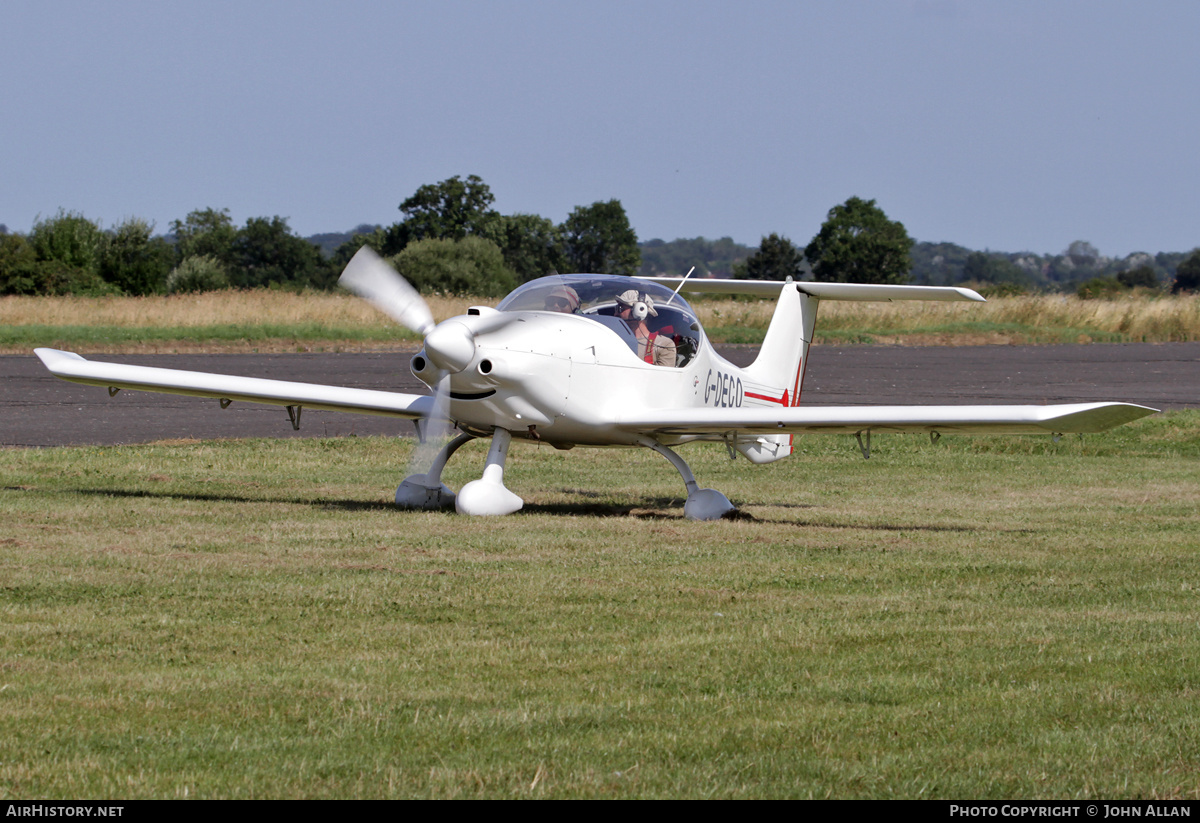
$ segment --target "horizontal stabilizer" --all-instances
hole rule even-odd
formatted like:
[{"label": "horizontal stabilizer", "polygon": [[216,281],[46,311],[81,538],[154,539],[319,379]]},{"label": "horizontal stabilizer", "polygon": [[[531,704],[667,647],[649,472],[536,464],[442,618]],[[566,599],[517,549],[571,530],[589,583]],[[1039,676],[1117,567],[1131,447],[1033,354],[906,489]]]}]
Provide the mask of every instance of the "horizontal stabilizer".
[{"label": "horizontal stabilizer", "polygon": [[617,425],[624,430],[671,435],[721,436],[728,434],[898,432],[937,431],[943,433],[986,434],[1087,433],[1104,431],[1154,413],[1157,409],[1131,404],[1110,402],[1054,405],[911,406],[868,406],[716,409],[706,408],[649,411],[624,415]]},{"label": "horizontal stabilizer", "polygon": [[88,385],[279,405],[298,405],[310,409],[340,411],[414,419],[429,416],[434,398],[427,396],[180,370],[91,361],[75,353],[40,347],[34,352],[54,375],[68,381]]}]

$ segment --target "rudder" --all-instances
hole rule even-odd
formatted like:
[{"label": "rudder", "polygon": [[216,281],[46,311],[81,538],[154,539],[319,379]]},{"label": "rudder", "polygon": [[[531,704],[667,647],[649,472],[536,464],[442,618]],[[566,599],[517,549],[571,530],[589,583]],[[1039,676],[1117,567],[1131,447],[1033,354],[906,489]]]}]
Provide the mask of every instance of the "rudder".
[{"label": "rudder", "polygon": [[[778,391],[779,403],[784,406],[795,406],[799,403],[808,352],[813,336],[819,299],[802,292],[795,284],[789,283],[782,287],[772,318],[757,358],[745,371],[747,378],[753,382],[773,387]],[[747,438],[737,443],[737,450],[753,463],[770,463],[788,456],[792,453],[793,435],[781,434]]]},{"label": "rudder", "polygon": [[798,405],[801,392],[808,351],[813,337],[819,299],[802,292],[796,284],[788,283],[782,288],[769,326],[757,358],[745,371],[747,377],[758,383],[777,387],[786,394],[788,407]]}]

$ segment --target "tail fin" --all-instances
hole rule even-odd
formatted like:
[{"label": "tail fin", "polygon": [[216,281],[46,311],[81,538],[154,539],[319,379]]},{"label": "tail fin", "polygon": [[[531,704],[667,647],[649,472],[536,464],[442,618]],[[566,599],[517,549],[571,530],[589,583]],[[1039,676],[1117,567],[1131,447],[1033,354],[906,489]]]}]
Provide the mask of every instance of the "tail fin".
[{"label": "tail fin", "polygon": [[785,392],[782,405],[795,406],[799,401],[808,352],[813,336],[819,299],[801,291],[796,284],[785,284],[781,290],[775,310],[757,358],[745,371],[748,377],[759,383],[778,387]]},{"label": "tail fin", "polygon": [[[745,371],[748,381],[774,388],[767,390],[780,394],[762,397],[785,406],[796,406],[799,402],[804,373],[813,336],[819,300],[803,292],[790,282],[781,288],[775,310],[757,358]],[[782,459],[792,453],[793,437],[790,433],[739,438],[736,449],[753,463],[767,463]]]}]

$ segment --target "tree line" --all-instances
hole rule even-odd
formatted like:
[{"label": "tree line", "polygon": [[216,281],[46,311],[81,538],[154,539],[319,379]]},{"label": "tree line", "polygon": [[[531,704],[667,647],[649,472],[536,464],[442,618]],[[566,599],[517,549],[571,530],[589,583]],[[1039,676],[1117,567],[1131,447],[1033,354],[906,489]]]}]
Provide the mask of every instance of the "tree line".
[{"label": "tree line", "polygon": [[1190,254],[1135,254],[1119,260],[1103,257],[1088,241],[1074,241],[1061,256],[973,251],[950,243],[915,243],[900,222],[889,219],[874,201],[853,197],[830,209],[818,232],[803,249],[778,232],[763,236],[758,248],[743,246],[729,238],[639,242],[619,199],[577,206],[561,224],[534,214],[503,215],[492,208],[495,197],[484,181],[473,174],[424,185],[398,205],[402,218],[389,226],[361,226],[350,234],[300,238],[281,216],[250,218],[239,228],[226,209],[203,208],[171,222],[169,235],[155,236],[150,222],[134,217],[108,229],[72,211],[36,221],[28,235],[9,233],[0,225],[0,294],[148,295],[240,288],[332,289],[346,263],[361,246],[370,244],[421,291],[499,296],[529,280],[557,271],[678,276],[695,265],[696,276],[865,283],[975,284],[988,293],[1073,290],[1085,297],[1105,296],[1135,288],[1181,291],[1200,290],[1200,248]]},{"label": "tree line", "polygon": [[185,219],[172,222],[169,236],[153,235],[153,224],[136,216],[108,229],[78,213],[61,210],[54,216],[36,221],[28,235],[0,233],[0,294],[144,295],[236,287],[247,288],[288,284],[329,289],[337,279],[317,247],[295,235],[283,217],[250,217],[242,227],[235,227],[228,211],[209,208],[190,213]]},{"label": "tree line", "polygon": [[735,244],[729,236],[713,242],[699,238],[666,242],[657,238],[642,245],[643,264],[640,275],[680,275],[695,266],[694,276],[768,280],[809,280],[862,283],[909,283],[913,262],[911,253],[914,243],[900,222],[890,220],[874,201],[853,197],[830,210],[817,235],[802,249],[785,236],[775,232],[764,236],[757,248]]},{"label": "tree line", "polygon": [[388,227],[363,227],[326,255],[318,245],[295,234],[282,216],[249,218],[241,227],[235,225],[227,209],[202,208],[172,222],[167,236],[154,236],[152,223],[136,217],[107,229],[80,214],[61,210],[55,216],[38,220],[27,235],[0,230],[0,294],[149,295],[236,288],[332,289],[349,258],[363,245],[369,245],[392,262],[420,290],[459,294],[501,296],[525,281],[559,270],[635,275],[641,265],[637,237],[620,202],[614,199],[576,207],[562,224],[531,214],[502,215],[493,209],[494,194],[478,176],[424,185],[398,206],[403,218]]},{"label": "tree line", "polygon": [[[979,288],[985,295],[1073,291],[1083,298],[1107,297],[1134,290],[1183,292],[1200,290],[1200,248],[1188,253],[1135,253],[1119,259],[1103,257],[1089,241],[1074,241],[1061,255],[1039,255],[1028,252],[1009,254],[987,251],[975,251],[950,243],[914,243],[900,222],[889,219],[874,201],[853,197],[830,210],[817,235],[802,249],[784,236],[774,233],[763,237],[757,249],[745,248],[744,258],[728,264],[729,276],[759,279],[808,279],[839,282],[912,284],[941,286],[965,284]],[[654,251],[659,259],[667,258],[666,247],[657,246]],[[676,241],[685,248],[696,247],[698,241]]]}]

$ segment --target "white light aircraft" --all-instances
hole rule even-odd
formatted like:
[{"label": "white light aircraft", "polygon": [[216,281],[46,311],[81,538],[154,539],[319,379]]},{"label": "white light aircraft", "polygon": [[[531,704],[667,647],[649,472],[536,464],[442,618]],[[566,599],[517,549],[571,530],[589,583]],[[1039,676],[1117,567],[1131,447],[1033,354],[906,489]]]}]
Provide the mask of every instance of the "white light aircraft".
[{"label": "white light aircraft", "polygon": [[[524,284],[493,308],[480,306],[437,324],[416,291],[366,246],[349,262],[340,282],[403,325],[424,335],[424,347],[411,359],[410,370],[433,390],[433,395],[417,395],[90,361],[74,353],[42,348],[35,351],[50,371],[64,380],[117,390],[130,389],[217,398],[224,409],[233,400],[284,405],[297,429],[302,408],[356,412],[412,419],[421,430],[443,415],[459,432],[432,459],[426,471],[406,478],[396,491],[396,505],[412,508],[449,508],[468,515],[503,515],[520,510],[524,501],[504,486],[503,474],[510,441],[542,442],[563,450],[576,446],[649,448],[669,460],[687,485],[686,518],[712,521],[735,510],[722,492],[701,488],[675,447],[693,441],[719,441],[757,465],[788,457],[796,433],[843,433],[855,435],[868,458],[871,432],[1052,434],[1099,432],[1153,413],[1157,410],[1125,403],[959,406],[800,406],[803,378],[820,300],[885,301],[902,300],[983,301],[977,293],[964,288],[671,278],[635,278],[596,274],[554,275]],[[775,296],[774,315],[756,360],[744,369],[729,363],[714,350],[691,307],[678,295],[680,291]],[[455,493],[441,482],[442,470],[453,453],[472,438],[492,438],[482,476]]]}]

